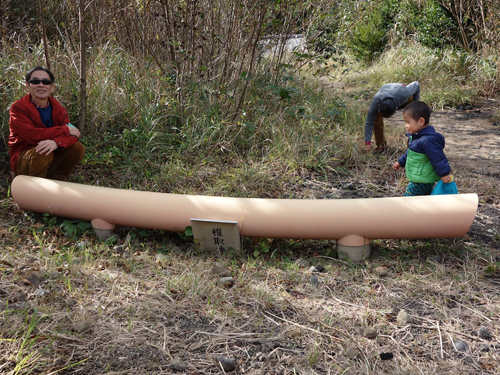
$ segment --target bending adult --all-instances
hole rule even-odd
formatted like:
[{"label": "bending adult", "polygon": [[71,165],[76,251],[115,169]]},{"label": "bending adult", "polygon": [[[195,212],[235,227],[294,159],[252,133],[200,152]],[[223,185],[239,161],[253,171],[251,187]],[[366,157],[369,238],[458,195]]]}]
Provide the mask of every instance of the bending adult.
[{"label": "bending adult", "polygon": [[12,170],[19,175],[26,175],[65,181],[76,165],[83,159],[85,152],[84,146],[79,142],[80,130],[71,125],[67,111],[52,95],[54,91],[54,75],[48,68],[37,66],[26,73],[25,77],[28,94],[13,103],[10,108],[9,115],[10,134],[8,143]]},{"label": "bending adult", "polygon": [[375,95],[369,108],[365,124],[365,150],[370,152],[372,143],[372,133],[375,133],[376,152],[380,152],[384,151],[387,144],[384,132],[384,118],[389,118],[395,114],[398,109],[402,109],[411,102],[420,100],[420,86],[419,82],[415,81],[407,85],[400,83],[390,83],[383,85]]}]

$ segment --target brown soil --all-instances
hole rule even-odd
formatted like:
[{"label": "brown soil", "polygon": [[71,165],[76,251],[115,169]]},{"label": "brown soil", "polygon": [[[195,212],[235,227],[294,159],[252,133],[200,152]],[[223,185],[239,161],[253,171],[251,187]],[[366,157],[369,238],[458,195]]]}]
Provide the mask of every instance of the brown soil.
[{"label": "brown soil", "polygon": [[493,117],[500,112],[500,100],[485,99],[472,108],[460,111],[436,111],[433,116],[435,125],[445,137],[447,142],[446,153],[455,171],[459,187],[462,179],[467,187],[465,192],[474,192],[479,195],[480,201],[477,215],[469,234],[474,237],[480,237],[486,242],[491,242],[492,246],[499,247],[500,218],[500,120]]}]

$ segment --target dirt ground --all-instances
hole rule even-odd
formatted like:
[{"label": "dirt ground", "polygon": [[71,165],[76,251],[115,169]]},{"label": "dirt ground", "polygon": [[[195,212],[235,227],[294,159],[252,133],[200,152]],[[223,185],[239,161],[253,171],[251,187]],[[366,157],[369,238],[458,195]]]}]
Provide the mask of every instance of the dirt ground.
[{"label": "dirt ground", "polygon": [[[35,335],[28,331],[24,340],[38,350],[45,362],[33,374],[226,374],[401,374],[497,374],[500,343],[498,339],[498,277],[479,278],[484,262],[464,256],[441,260],[439,251],[422,246],[422,253],[428,252],[435,258],[428,262],[416,255],[398,258],[405,251],[404,243],[392,242],[389,247],[375,246],[375,261],[358,267],[324,255],[320,247],[290,251],[294,257],[303,256],[309,263],[297,270],[281,270],[251,257],[226,263],[225,267],[234,278],[234,286],[227,288],[217,284],[211,270],[217,257],[194,256],[185,248],[155,257],[155,248],[124,249],[118,246],[105,251],[93,237],[81,239],[82,250],[73,251],[76,242],[49,234],[46,239],[34,241],[34,232],[25,230],[26,239],[16,238],[14,255],[1,258],[0,311],[9,311],[0,317],[0,339],[9,338],[11,332],[21,329],[39,309]],[[480,205],[466,241],[495,249],[492,253],[498,255],[500,214],[500,124],[491,120],[500,108],[500,101],[486,99],[470,106],[433,112],[432,123],[446,138],[446,153],[452,165],[460,193],[478,193]],[[382,174],[379,181],[365,181],[358,177],[341,178],[326,185],[312,178],[296,188],[305,198],[309,194],[319,198],[356,198],[402,194],[395,183]],[[0,373],[13,374],[29,373],[28,361],[26,371],[15,372],[23,358],[30,359],[16,344],[16,340],[0,341]],[[389,165],[402,150],[398,149],[374,159],[374,164]],[[398,322],[402,309],[414,316],[413,325]],[[386,124],[391,131],[401,133],[401,121],[395,118]],[[309,266],[324,262],[326,270],[311,274]],[[375,340],[363,331],[366,327],[376,327],[379,333]],[[486,339],[475,332],[482,325],[493,338]],[[8,228],[1,228],[2,245],[9,243]],[[23,215],[12,205],[7,209],[14,215]],[[156,246],[160,241],[154,240],[146,246]],[[466,350],[456,349],[466,341]]]},{"label": "dirt ground", "polygon": [[459,184],[461,179],[468,180],[471,192],[475,192],[479,195],[480,201],[477,216],[468,235],[483,237],[486,241],[491,240],[491,245],[499,246],[498,237],[500,230],[500,120],[492,120],[494,114],[499,112],[500,106],[500,100],[485,99],[473,108],[461,111],[447,112],[436,112],[434,118],[439,129],[445,135],[448,146],[447,154],[456,172]]}]

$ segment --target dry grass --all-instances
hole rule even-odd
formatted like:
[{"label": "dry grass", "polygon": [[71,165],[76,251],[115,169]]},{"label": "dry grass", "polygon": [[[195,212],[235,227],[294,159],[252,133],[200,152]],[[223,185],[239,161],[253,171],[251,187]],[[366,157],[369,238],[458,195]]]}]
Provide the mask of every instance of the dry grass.
[{"label": "dry grass", "polygon": [[[180,250],[170,242],[165,242],[166,255],[158,256],[157,249],[162,240],[176,241],[174,234],[134,241],[123,249],[100,242],[90,232],[78,240],[66,239],[52,230],[32,232],[31,225],[10,202],[7,216],[3,216],[0,292],[3,307],[0,325],[2,372],[8,374],[39,373],[132,374],[176,374],[175,366],[186,366],[180,373],[224,374],[217,359],[221,357],[235,358],[238,364],[235,373],[310,374],[346,373],[359,374],[424,374],[493,373],[499,364],[499,331],[500,305],[498,273],[488,274],[485,270],[494,265],[498,250],[457,240],[411,241],[374,241],[372,258],[364,265],[349,264],[335,258],[334,243],[328,241],[293,243],[275,240],[267,257],[255,259],[251,256],[252,242],[246,242],[242,254],[198,254],[189,243]],[[209,270],[218,261],[237,279],[232,289],[220,286]],[[300,256],[325,267],[325,272],[318,274],[319,284],[310,283],[311,273],[293,261]],[[414,319],[411,324],[398,324],[395,317],[401,309],[407,310]],[[365,327],[374,327],[379,333],[375,339],[364,338]],[[490,341],[476,335],[480,327],[484,327],[494,336]],[[457,339],[467,342],[468,350],[460,353],[453,346]],[[390,273],[382,278],[375,269],[383,264]],[[20,220],[17,230],[8,230],[8,220]],[[359,356],[350,359],[346,351],[350,347],[356,348]],[[380,360],[380,354],[391,352],[395,357],[390,360]],[[25,370],[15,371],[28,355]],[[480,350],[485,343],[490,349],[489,353]]]}]

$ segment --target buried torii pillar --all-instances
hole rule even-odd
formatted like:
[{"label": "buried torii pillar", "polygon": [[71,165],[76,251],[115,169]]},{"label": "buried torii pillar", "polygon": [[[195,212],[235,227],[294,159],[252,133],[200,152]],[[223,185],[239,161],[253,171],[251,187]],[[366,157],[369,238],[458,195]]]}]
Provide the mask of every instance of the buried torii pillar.
[{"label": "buried torii pillar", "polygon": [[223,197],[146,192],[85,185],[26,176],[18,176],[12,181],[11,192],[16,203],[26,210],[89,221],[98,218],[115,225],[181,232],[191,225],[190,218],[238,222],[240,235],[248,237],[296,239],[323,239],[338,240],[339,250],[361,250],[361,258],[366,258],[370,240],[379,239],[457,238],[465,235],[474,221],[479,197],[475,194],[440,195],[411,197],[397,197],[354,199],[277,199]]}]

